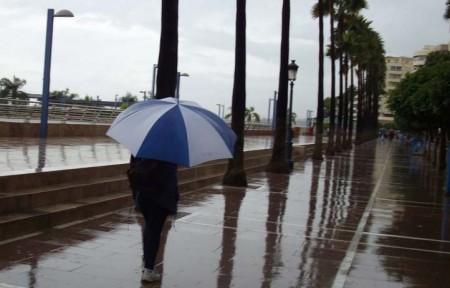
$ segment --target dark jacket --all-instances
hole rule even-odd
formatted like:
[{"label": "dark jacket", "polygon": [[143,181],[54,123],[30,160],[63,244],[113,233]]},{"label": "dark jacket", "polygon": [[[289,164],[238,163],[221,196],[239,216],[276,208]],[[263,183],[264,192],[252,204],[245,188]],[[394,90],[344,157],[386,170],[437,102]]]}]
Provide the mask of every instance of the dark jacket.
[{"label": "dark jacket", "polygon": [[177,206],[179,198],[178,183],[178,168],[176,164],[158,160],[138,158],[132,156],[130,162],[130,170],[139,166],[145,168],[145,176],[144,181],[140,181],[139,183],[132,183],[131,178],[130,179],[130,185],[133,189],[133,193],[141,193],[149,201],[153,201],[165,208],[172,214],[177,213]]}]

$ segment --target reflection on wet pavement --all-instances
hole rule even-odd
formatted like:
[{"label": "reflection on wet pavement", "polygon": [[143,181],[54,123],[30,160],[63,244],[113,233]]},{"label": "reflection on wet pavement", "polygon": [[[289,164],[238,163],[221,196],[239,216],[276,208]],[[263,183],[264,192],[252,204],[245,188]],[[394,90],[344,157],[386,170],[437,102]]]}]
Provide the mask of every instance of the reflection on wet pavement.
[{"label": "reflection on wet pavement", "polygon": [[[448,287],[450,278],[450,240],[448,212],[450,203],[443,193],[444,175],[419,156],[410,156],[408,147],[399,142],[381,144],[374,141],[320,162],[306,160],[296,164],[292,175],[282,175],[259,173],[248,176],[249,187],[245,189],[215,185],[182,195],[177,221],[166,224],[157,269],[163,273],[162,282],[141,287]],[[140,287],[141,244],[140,239],[142,217],[129,209],[73,225],[51,230],[43,234],[0,246],[0,282],[23,287]]]},{"label": "reflection on wet pavement", "polygon": [[[123,163],[129,161],[130,153],[121,145],[114,140],[108,137],[57,137],[45,139],[31,138],[9,138],[5,137],[0,140],[0,174],[8,174],[12,171],[19,173],[40,172],[46,169],[60,169],[66,167],[85,167],[105,163]],[[245,136],[244,150],[266,149],[272,147],[272,138],[267,136]],[[314,139],[312,136],[302,136],[293,138],[294,145],[307,144],[313,143]]]}]

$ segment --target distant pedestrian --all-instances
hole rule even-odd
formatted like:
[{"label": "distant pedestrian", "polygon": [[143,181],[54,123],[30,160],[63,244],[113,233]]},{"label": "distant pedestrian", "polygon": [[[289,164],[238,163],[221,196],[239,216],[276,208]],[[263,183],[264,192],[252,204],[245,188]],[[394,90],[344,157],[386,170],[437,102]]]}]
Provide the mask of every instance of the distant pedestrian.
[{"label": "distant pedestrian", "polygon": [[388,134],[388,138],[391,142],[393,140],[395,135],[395,131],[393,129],[389,129]]},{"label": "distant pedestrian", "polygon": [[142,234],[143,254],[143,261],[144,267],[141,280],[143,282],[153,282],[161,280],[161,275],[155,271],[155,263],[160,244],[161,233],[165,222],[168,216],[172,214],[176,214],[179,197],[177,172],[178,168],[176,164],[157,160],[138,158],[132,156],[130,162],[130,167],[128,174],[134,200],[145,220],[145,226]]}]

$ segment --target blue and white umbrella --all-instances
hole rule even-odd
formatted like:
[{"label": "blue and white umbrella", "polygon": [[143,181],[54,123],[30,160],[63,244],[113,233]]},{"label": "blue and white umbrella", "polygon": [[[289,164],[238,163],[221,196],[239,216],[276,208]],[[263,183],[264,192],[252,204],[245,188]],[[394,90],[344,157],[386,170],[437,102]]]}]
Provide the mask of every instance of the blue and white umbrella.
[{"label": "blue and white umbrella", "polygon": [[136,157],[161,160],[189,167],[211,160],[233,157],[234,145],[237,137],[230,127],[217,115],[201,107],[197,103],[189,101],[180,101],[171,97],[158,100],[150,100],[134,104],[117,116],[106,134],[120,143],[130,151]]}]

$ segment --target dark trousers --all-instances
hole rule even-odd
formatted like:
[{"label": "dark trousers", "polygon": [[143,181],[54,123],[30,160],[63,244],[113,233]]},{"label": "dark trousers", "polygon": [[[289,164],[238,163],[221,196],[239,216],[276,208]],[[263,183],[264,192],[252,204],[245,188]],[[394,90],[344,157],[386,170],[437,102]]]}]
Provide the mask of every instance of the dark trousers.
[{"label": "dark trousers", "polygon": [[161,233],[166,219],[169,214],[169,211],[156,203],[149,197],[145,193],[141,193],[137,192],[135,196],[136,203],[140,210],[145,220],[145,224],[144,229],[142,235],[143,250],[144,258],[144,267],[148,269],[154,269],[155,265],[156,258],[160,244]]}]

